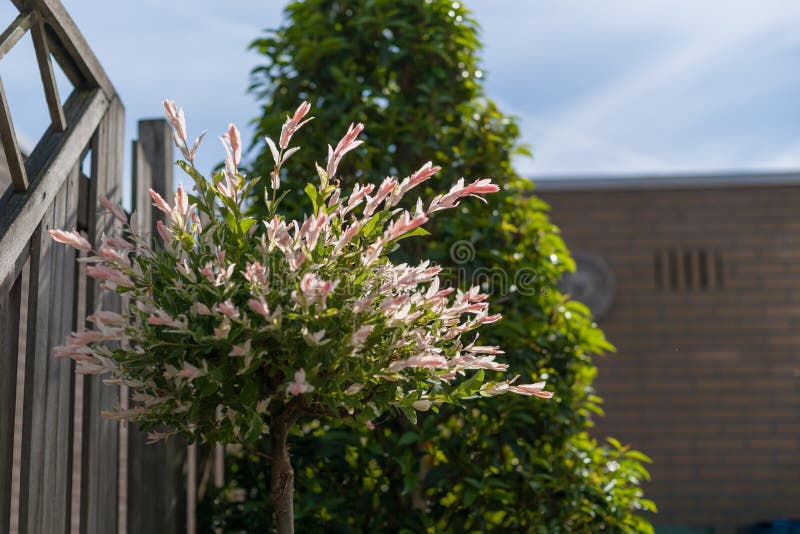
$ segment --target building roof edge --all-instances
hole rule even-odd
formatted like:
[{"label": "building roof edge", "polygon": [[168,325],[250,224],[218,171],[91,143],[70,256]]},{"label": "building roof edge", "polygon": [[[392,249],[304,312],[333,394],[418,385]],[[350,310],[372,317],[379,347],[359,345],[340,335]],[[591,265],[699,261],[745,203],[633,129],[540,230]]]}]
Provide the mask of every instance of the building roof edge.
[{"label": "building roof edge", "polygon": [[737,187],[748,187],[800,185],[800,171],[782,171],[778,172],[704,173],[690,174],[677,173],[673,174],[603,175],[553,176],[535,176],[530,178],[535,184],[537,191],[548,192],[590,191],[595,190],[629,190]]}]

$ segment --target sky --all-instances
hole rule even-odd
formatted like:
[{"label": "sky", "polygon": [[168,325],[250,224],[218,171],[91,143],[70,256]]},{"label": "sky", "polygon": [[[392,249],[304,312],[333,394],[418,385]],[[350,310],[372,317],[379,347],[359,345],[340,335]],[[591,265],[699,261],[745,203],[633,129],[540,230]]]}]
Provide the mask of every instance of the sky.
[{"label": "sky", "polygon": [[[795,0],[746,1],[734,0],[465,0],[482,29],[482,61],[488,96],[520,121],[523,141],[533,147],[534,159],[522,158],[515,162],[519,171],[535,180],[568,175],[611,175],[800,170],[800,4]],[[126,175],[130,166],[130,140],[135,138],[137,119],[161,116],[163,98],[175,99],[186,111],[191,135],[209,129],[199,160],[203,169],[222,159],[221,147],[215,139],[232,121],[241,127],[248,141],[252,132],[249,122],[260,110],[246,90],[250,71],[260,59],[246,48],[265,29],[280,25],[284,0],[230,0],[225,2],[202,0],[130,0],[110,3],[97,0],[62,0],[119,92],[126,108]],[[44,98],[28,37],[0,62],[0,72],[22,145],[32,146],[47,126]],[[9,2],[0,4],[0,23],[9,23],[16,13]]]}]

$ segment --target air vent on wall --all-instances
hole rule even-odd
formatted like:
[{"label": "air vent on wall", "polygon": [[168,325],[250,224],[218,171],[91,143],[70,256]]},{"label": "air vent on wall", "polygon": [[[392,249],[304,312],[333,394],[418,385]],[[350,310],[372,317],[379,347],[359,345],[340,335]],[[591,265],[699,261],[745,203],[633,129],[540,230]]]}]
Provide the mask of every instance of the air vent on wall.
[{"label": "air vent on wall", "polygon": [[720,251],[701,248],[695,249],[681,248],[657,249],[654,254],[654,270],[655,286],[659,291],[672,292],[701,292],[721,290],[724,286],[724,273],[722,257]]},{"label": "air vent on wall", "polygon": [[559,288],[562,292],[570,295],[570,297],[587,305],[595,319],[600,317],[612,306],[616,288],[616,283],[613,271],[606,261],[601,256],[583,251],[574,251],[573,256],[576,266],[575,271],[564,274],[559,284]]}]

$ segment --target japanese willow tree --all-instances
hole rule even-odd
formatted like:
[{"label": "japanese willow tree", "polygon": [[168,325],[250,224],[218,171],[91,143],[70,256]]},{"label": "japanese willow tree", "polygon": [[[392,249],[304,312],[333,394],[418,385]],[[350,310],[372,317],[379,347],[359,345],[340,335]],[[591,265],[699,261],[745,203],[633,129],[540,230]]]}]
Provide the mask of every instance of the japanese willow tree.
[{"label": "japanese willow tree", "polygon": [[[488,283],[483,289],[503,319],[480,330],[483,343],[504,348],[506,361],[528,381],[546,377],[555,396],[551,401],[532,404],[514,396],[474,401],[465,408],[443,408],[439,415],[421,414],[417,423],[375,419],[376,429],[353,433],[325,416],[304,425],[293,442],[293,459],[299,473],[297,522],[306,531],[360,532],[525,530],[552,533],[582,531],[650,531],[650,524],[638,512],[655,509],[639,485],[649,477],[643,465],[647,457],[611,439],[601,444],[589,435],[591,416],[602,412],[592,386],[596,370],[591,356],[611,349],[586,307],[558,291],[560,275],[575,267],[556,227],[549,221],[547,205],[532,194],[532,185],[514,171],[511,156],[528,153],[519,143],[519,127],[513,118],[503,114],[484,93],[477,25],[461,2],[447,0],[307,0],[288,3],[284,24],[253,42],[252,48],[262,55],[262,65],[254,70],[252,90],[264,112],[255,122],[259,136],[268,134],[281,124],[277,112],[291,113],[298,95],[315,104],[315,129],[307,137],[307,146],[324,147],[329,133],[343,131],[352,117],[369,125],[364,147],[340,166],[338,176],[344,185],[410,174],[431,158],[444,169],[423,186],[428,195],[463,176],[490,177],[502,190],[486,198],[488,203],[462,203],[459,216],[433,220],[427,227],[433,239],[403,241],[395,256],[409,262],[423,256],[446,268],[438,276],[454,284]],[[206,520],[233,530],[258,531],[268,527],[271,507],[263,454],[270,454],[266,441],[257,455],[248,451],[228,457],[227,487],[203,508]],[[317,154],[301,151],[286,164],[284,212],[299,216],[305,173]],[[273,166],[272,152],[256,144],[251,163],[253,175],[268,174]]]}]

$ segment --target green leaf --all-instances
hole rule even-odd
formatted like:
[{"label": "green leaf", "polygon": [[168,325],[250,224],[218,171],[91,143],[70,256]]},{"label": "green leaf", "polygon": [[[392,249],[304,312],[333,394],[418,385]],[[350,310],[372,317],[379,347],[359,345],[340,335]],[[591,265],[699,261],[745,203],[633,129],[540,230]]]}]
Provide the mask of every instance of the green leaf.
[{"label": "green leaf", "polygon": [[[193,179],[196,185],[200,185],[205,184],[206,180],[201,173],[191,166],[190,164],[183,160],[179,160],[177,163],[180,168]],[[204,190],[199,188],[197,189],[202,192]]]},{"label": "green leaf", "polygon": [[414,443],[419,440],[419,436],[417,433],[409,431],[402,435],[400,439],[396,442],[398,446],[402,446]]},{"label": "green leaf", "polygon": [[321,186],[323,190],[327,189],[329,184],[329,178],[327,173],[319,164],[315,162],[315,168],[320,180]]},{"label": "green leaf", "polygon": [[206,379],[201,382],[199,386],[200,395],[204,397],[210,396],[216,392],[219,388],[218,384],[212,381]]},{"label": "green leaf", "polygon": [[644,463],[652,463],[652,459],[648,456],[636,450],[630,450],[625,454],[630,458],[637,460]]},{"label": "green leaf", "polygon": [[364,236],[364,238],[369,239],[373,238],[380,228],[379,226],[382,221],[382,217],[380,212],[373,215],[362,227],[359,232],[360,235]]},{"label": "green leaf", "polygon": [[471,486],[466,488],[465,489],[463,495],[463,503],[464,507],[470,507],[474,503],[477,498],[479,493],[478,490]]},{"label": "green leaf", "polygon": [[428,231],[421,227],[419,227],[407,233],[402,235],[393,241],[397,242],[406,238],[417,236],[427,236],[432,235]]},{"label": "green leaf", "polygon": [[485,376],[485,373],[483,369],[479,369],[472,377],[460,383],[454,392],[454,396],[461,397],[468,397],[473,395],[478,392],[483,384]]},{"label": "green leaf", "polygon": [[226,223],[228,228],[235,235],[240,235],[240,230],[239,223],[234,212],[230,211],[226,211],[224,217]]},{"label": "green leaf", "polygon": [[409,406],[400,406],[399,409],[413,425],[417,423],[417,412],[413,407]]},{"label": "green leaf", "polygon": [[322,206],[324,201],[320,195],[318,190],[314,185],[309,183],[304,189],[305,193],[311,201],[313,206],[313,213],[315,214],[319,213],[319,207]]},{"label": "green leaf", "polygon": [[239,227],[240,233],[244,234],[247,233],[250,228],[258,222],[256,218],[250,217],[246,217],[239,220]]}]

